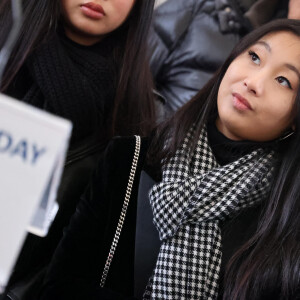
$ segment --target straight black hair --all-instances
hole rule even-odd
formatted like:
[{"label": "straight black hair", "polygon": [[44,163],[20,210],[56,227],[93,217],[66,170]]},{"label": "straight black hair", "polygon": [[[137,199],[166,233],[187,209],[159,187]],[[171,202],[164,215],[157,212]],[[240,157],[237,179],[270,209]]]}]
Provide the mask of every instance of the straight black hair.
[{"label": "straight black hair", "polygon": [[[283,142],[279,142],[279,160],[276,166],[275,175],[273,179],[271,192],[266,202],[266,206],[258,229],[254,236],[238,250],[229,262],[225,277],[225,289],[223,299],[233,300],[264,299],[264,292],[273,290],[277,299],[295,299],[299,296],[300,272],[300,239],[299,226],[300,204],[300,135],[299,131],[300,125],[300,91],[299,86],[295,102],[295,131],[293,135]],[[148,154],[148,160],[154,169],[159,169],[175,154],[176,150],[182,143],[188,131],[192,126],[196,125],[195,137],[199,136],[201,130],[210,118],[217,118],[217,96],[219,87],[226,71],[233,60],[261,38],[270,33],[288,31],[300,37],[300,21],[283,19],[271,22],[257,29],[246,36],[239,42],[221,68],[196,96],[170,118],[158,127]],[[197,138],[190,145],[192,149],[196,146]]]},{"label": "straight black hair", "polygon": [[[118,75],[119,77],[113,111],[111,113],[109,128],[109,136],[118,135],[129,135],[134,134],[147,135],[152,129],[155,123],[155,116],[154,99],[152,91],[153,84],[148,61],[146,48],[148,32],[150,27],[154,3],[154,0],[136,0],[128,18],[120,28],[112,32],[117,43],[114,53],[114,57],[119,68]],[[61,18],[61,7],[60,0],[22,0],[23,10],[23,25],[17,42],[13,50],[4,73],[2,83],[0,88],[0,92],[5,92],[30,54],[43,43],[46,42],[50,35],[57,30],[57,26]],[[0,9],[0,48],[2,48],[12,25],[11,6],[10,0],[1,0]]]}]

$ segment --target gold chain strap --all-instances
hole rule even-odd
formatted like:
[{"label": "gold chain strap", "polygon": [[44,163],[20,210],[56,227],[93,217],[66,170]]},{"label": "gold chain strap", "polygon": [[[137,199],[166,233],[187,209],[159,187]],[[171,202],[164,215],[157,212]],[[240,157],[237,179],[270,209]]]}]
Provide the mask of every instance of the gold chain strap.
[{"label": "gold chain strap", "polygon": [[108,256],[105,265],[102,275],[100,283],[100,287],[104,287],[105,282],[107,277],[110,266],[116,249],[119,239],[124,222],[131,194],[138,160],[140,151],[141,140],[140,136],[135,136],[135,150],[131,168],[128,182],[124,201],[120,216],[115,234],[114,238],[112,242]]}]

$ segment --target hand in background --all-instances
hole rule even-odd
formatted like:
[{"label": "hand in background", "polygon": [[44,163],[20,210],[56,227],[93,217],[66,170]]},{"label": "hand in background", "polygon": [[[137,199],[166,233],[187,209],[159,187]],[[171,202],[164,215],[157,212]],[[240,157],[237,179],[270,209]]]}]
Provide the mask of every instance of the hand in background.
[{"label": "hand in background", "polygon": [[291,19],[300,19],[300,0],[290,0],[289,3],[288,18]]}]

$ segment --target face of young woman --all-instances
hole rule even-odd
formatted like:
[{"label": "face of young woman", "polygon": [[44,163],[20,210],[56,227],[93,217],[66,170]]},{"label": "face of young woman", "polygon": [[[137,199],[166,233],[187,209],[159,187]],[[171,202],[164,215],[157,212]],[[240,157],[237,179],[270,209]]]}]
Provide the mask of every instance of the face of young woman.
[{"label": "face of young woman", "polygon": [[300,80],[300,38],[292,33],[283,31],[266,35],[234,60],[227,70],[219,87],[217,103],[219,116],[216,122],[217,128],[227,137],[233,140],[269,141],[278,138],[287,130],[293,126],[293,107],[297,93]]},{"label": "face of young woman", "polygon": [[83,45],[91,45],[101,40],[106,35],[110,33],[122,25],[128,16],[134,4],[135,0],[61,0],[62,10],[66,35],[72,40]]}]

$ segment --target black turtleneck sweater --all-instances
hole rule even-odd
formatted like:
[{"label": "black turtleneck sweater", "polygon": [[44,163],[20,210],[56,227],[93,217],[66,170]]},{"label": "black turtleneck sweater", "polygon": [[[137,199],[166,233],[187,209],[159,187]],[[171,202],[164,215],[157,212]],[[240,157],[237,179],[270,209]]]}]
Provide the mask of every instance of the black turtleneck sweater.
[{"label": "black turtleneck sweater", "polygon": [[85,46],[77,44],[66,37],[62,31],[55,33],[45,43],[40,45],[28,58],[16,77],[7,90],[7,94],[27,103],[72,121],[73,125],[73,130],[71,140],[72,145],[77,143],[98,131],[100,139],[105,136],[105,130],[108,121],[107,119],[113,104],[117,82],[117,70],[112,55],[116,43],[113,38],[108,37],[96,44],[91,46]]},{"label": "black turtleneck sweater", "polygon": [[274,146],[274,142],[255,142],[246,140],[238,141],[232,140],[223,135],[217,128],[214,122],[209,122],[207,126],[207,130],[208,140],[213,153],[218,163],[223,166],[224,165],[232,162],[247,154],[256,149],[261,148],[265,148],[270,146]]}]

